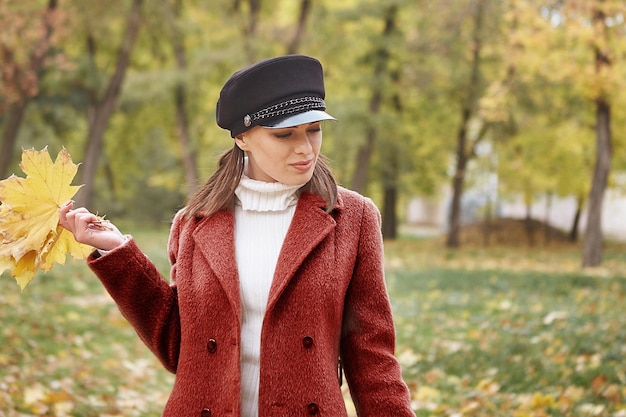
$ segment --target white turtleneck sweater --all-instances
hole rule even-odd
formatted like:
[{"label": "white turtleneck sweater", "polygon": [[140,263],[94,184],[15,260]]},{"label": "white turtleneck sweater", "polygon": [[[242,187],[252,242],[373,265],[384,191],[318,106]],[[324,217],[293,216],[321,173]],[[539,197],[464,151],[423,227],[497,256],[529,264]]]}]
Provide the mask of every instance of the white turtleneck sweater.
[{"label": "white turtleneck sweater", "polygon": [[260,369],[260,343],[262,324],[277,261],[284,239],[294,214],[298,196],[297,191],[301,185],[291,186],[280,183],[272,183],[257,181],[244,176],[235,192],[238,199],[235,209],[235,249],[240,285],[242,308],[241,353],[241,389],[242,417],[257,417]]}]

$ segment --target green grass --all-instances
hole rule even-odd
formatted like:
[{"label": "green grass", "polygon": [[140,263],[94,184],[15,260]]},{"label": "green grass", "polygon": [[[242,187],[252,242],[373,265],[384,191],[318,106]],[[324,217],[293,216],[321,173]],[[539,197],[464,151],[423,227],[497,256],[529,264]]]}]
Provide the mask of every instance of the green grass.
[{"label": "green grass", "polygon": [[[418,415],[535,416],[626,416],[626,303],[626,279],[622,249],[618,244],[608,251],[610,267],[586,271],[574,267],[579,261],[579,252],[574,248],[549,251],[539,249],[526,252],[514,262],[520,249],[470,249],[446,254],[439,246],[434,253],[431,244],[394,243],[388,245],[388,280],[397,326],[398,355],[403,365],[405,377],[413,392]],[[480,265],[497,266],[488,270]]]},{"label": "green grass", "polygon": [[[424,271],[391,273],[389,278],[398,329],[398,354],[404,361],[406,378],[417,387],[427,386],[439,392],[440,398],[426,398],[447,409],[462,407],[467,399],[476,396],[495,405],[499,402],[518,401],[520,407],[527,405],[523,396],[539,393],[558,399],[569,387],[585,390],[581,398],[575,398],[575,403],[581,406],[586,403],[601,406],[614,411],[621,405],[621,399],[606,398],[593,392],[592,385],[602,380],[601,389],[614,389],[625,385],[626,337],[624,298],[626,282],[623,278],[597,278],[585,276],[536,273],[510,273],[498,271],[464,271],[444,269],[433,269]],[[580,415],[571,404],[560,412],[556,406],[548,415]],[[491,409],[485,415],[494,415]],[[511,415],[508,410],[501,415]]]},{"label": "green grass", "polygon": [[[386,243],[387,279],[397,325],[397,350],[418,416],[593,416],[622,417],[626,415],[626,271],[626,252],[623,245],[608,245],[603,268],[581,270],[577,247],[535,248],[468,248],[447,252],[437,240],[408,240]],[[56,266],[50,273],[38,275],[22,294],[14,280],[4,275],[0,281],[0,416],[160,416],[173,380],[145,348],[95,278],[81,261],[68,260],[66,266]],[[166,251],[167,230],[134,232],[137,241],[165,275],[168,270]]]},{"label": "green grass", "polygon": [[[69,260],[65,266],[56,266],[50,273],[37,275],[22,293],[13,279],[4,275],[0,281],[0,318],[2,325],[0,332],[0,416],[159,416],[163,408],[173,377],[164,371],[128,325],[100,284],[82,261]],[[165,254],[166,231],[138,233],[138,240],[163,271],[167,272],[167,260]]]}]

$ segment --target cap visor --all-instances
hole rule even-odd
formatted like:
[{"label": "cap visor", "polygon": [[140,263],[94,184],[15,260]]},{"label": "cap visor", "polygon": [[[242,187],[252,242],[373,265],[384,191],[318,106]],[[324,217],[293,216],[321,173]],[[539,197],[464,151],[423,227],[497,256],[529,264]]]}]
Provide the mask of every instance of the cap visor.
[{"label": "cap visor", "polygon": [[288,117],[284,119],[278,121],[272,124],[262,124],[262,126],[269,128],[283,128],[292,127],[324,120],[337,120],[327,113],[323,111],[319,110],[310,110],[305,112],[296,114]]}]

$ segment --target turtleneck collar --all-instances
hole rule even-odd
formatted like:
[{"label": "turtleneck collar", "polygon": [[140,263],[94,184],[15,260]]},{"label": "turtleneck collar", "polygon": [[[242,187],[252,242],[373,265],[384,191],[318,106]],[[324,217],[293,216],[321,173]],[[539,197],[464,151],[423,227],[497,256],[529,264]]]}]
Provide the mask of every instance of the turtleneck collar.
[{"label": "turtleneck collar", "polygon": [[266,182],[254,180],[244,175],[243,175],[238,186],[234,192],[238,199],[237,204],[241,206],[243,210],[262,211],[282,211],[297,203],[298,195],[298,191],[303,185],[287,185],[277,182]]}]

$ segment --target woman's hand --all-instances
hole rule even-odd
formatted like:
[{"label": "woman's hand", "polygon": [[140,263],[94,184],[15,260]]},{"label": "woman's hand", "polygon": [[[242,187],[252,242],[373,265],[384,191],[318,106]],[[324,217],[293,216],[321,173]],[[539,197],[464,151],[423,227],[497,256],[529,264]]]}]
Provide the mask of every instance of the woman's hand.
[{"label": "woman's hand", "polygon": [[73,209],[73,200],[61,207],[59,224],[73,234],[76,241],[80,243],[86,244],[102,250],[111,250],[123,244],[127,240],[118,229],[107,220],[102,220],[84,208]]}]

